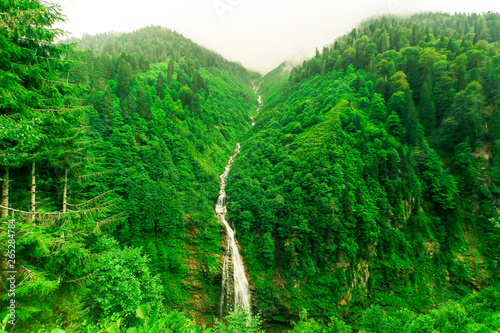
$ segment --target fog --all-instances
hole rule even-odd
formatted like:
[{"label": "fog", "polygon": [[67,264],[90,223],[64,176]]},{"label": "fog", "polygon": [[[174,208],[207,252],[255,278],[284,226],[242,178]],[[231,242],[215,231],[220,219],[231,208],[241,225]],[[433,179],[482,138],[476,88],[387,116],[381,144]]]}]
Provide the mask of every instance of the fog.
[{"label": "fog", "polygon": [[293,0],[149,0],[59,0],[67,22],[57,25],[78,38],[84,33],[94,34],[111,31],[128,32],[150,25],[160,25],[174,30],[197,43],[217,52],[230,60],[240,62],[247,68],[264,74],[276,67],[285,60],[301,61],[312,56],[317,48],[321,49],[368,18],[384,14],[405,15],[422,11],[461,12],[473,12],[500,11],[500,1],[485,0],[467,1],[461,0],[449,1],[423,0],[418,2],[406,0],[370,0],[366,1],[354,0],[335,1],[317,0],[301,1]]}]

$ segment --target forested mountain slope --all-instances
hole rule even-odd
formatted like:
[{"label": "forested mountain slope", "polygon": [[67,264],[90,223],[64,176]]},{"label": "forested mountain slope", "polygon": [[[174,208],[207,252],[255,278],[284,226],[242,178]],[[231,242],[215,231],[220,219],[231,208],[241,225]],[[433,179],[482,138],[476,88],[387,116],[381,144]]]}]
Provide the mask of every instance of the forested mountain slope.
[{"label": "forested mountain slope", "polygon": [[[500,22],[498,14],[468,15],[422,14],[405,19],[381,18],[369,21],[292,70],[286,62],[263,78],[163,27],[148,27],[132,33],[85,36],[77,47],[55,41],[62,33],[50,26],[62,18],[58,7],[35,0],[0,1],[0,104],[1,252],[0,330],[12,332],[46,332],[58,327],[68,332],[204,332],[206,321],[214,332],[257,331],[261,320],[278,330],[300,332],[494,332],[499,330],[500,182]],[[224,250],[224,230],[213,213],[224,165],[240,140],[242,149],[232,166],[227,181],[227,206],[251,280],[253,320],[233,312],[222,321],[215,320],[221,285],[221,256]],[[254,127],[250,123],[259,104],[251,83],[258,85],[265,101]],[[15,305],[15,326],[6,323],[12,298]]]},{"label": "forested mountain slope", "polygon": [[351,322],[369,305],[380,304],[388,311],[403,307],[423,314],[449,297],[458,298],[497,283],[499,278],[500,234],[499,213],[500,199],[500,35],[499,14],[478,15],[420,14],[407,19],[383,18],[368,21],[288,73],[283,65],[262,79],[264,105],[257,122],[247,138],[229,176],[227,189],[230,215],[237,231],[255,288],[254,304],[269,321],[286,323],[304,308],[315,317],[341,316]]},{"label": "forested mountain slope", "polygon": [[[61,54],[60,69],[47,78],[62,82],[58,92],[61,100],[57,105],[49,101],[55,111],[39,112],[39,119],[32,120],[38,106],[27,103],[18,132],[31,126],[39,141],[26,148],[26,157],[10,162],[9,199],[10,212],[17,209],[17,259],[19,270],[17,293],[17,329],[31,331],[57,323],[69,331],[81,332],[85,322],[109,325],[111,316],[127,316],[127,324],[133,324],[137,306],[148,303],[156,310],[163,308],[186,310],[201,322],[216,315],[216,304],[220,286],[220,257],[223,251],[221,240],[223,233],[212,210],[219,192],[219,176],[236,143],[250,127],[250,114],[256,110],[257,101],[251,82],[257,75],[165,28],[148,27],[129,34],[86,37],[81,45],[91,48],[84,51],[71,50],[63,44],[52,47]],[[31,206],[28,177],[36,162],[36,206]],[[17,44],[15,32],[7,31],[3,42]],[[6,7],[4,11],[16,18],[22,8]],[[22,73],[24,81],[36,78],[37,73]],[[55,10],[38,5],[38,10],[56,15]],[[12,141],[2,141],[7,153]],[[40,22],[37,28],[43,32],[45,22]],[[24,148],[19,144],[13,144],[15,149]],[[13,110],[12,122],[17,117]]]},{"label": "forested mountain slope", "polygon": [[121,207],[128,215],[126,223],[118,225],[114,234],[122,245],[141,247],[150,260],[150,270],[161,277],[166,304],[186,310],[201,311],[204,316],[216,315],[216,303],[220,279],[220,228],[214,217],[212,207],[218,196],[219,176],[236,143],[249,127],[250,113],[255,110],[256,100],[251,84],[251,75],[238,64],[228,62],[218,55],[202,48],[179,35],[161,27],[150,27],[100,42],[100,36],[86,38],[82,44],[92,46],[92,50],[74,55],[83,63],[71,74],[76,81],[87,86],[82,98],[96,110],[90,119],[93,134],[102,144],[96,147],[106,163],[97,171],[113,169],[114,176],[106,177],[104,184],[125,199]]}]

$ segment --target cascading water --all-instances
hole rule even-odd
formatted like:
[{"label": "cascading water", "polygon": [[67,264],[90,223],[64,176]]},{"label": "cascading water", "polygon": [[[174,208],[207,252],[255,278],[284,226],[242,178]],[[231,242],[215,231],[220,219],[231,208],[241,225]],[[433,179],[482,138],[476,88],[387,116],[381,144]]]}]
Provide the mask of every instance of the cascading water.
[{"label": "cascading water", "polygon": [[[220,318],[224,317],[230,310],[242,309],[251,313],[251,297],[248,282],[246,278],[244,266],[236,242],[234,232],[226,220],[227,216],[226,195],[225,190],[226,180],[233,162],[240,150],[240,143],[237,143],[235,152],[230,158],[225,167],[225,171],[221,176],[221,186],[218,199],[216,204],[215,209],[219,222],[226,227],[227,235],[227,245],[223,260],[222,289],[220,303]],[[259,106],[256,113],[259,113],[262,102],[261,96],[258,96]],[[254,86],[254,90],[257,95],[258,87]],[[252,122],[252,127],[255,124]]]},{"label": "cascading water", "polygon": [[241,309],[250,312],[251,297],[243,263],[235,239],[234,232],[226,220],[227,215],[226,196],[225,190],[226,180],[232,164],[240,149],[239,142],[236,146],[235,152],[230,158],[221,177],[221,186],[217,203],[215,209],[219,222],[226,227],[227,235],[227,246],[224,256],[222,280],[222,290],[220,304],[220,316],[222,317],[227,314],[228,310],[232,310]]},{"label": "cascading water", "polygon": [[[259,105],[257,109],[257,114],[259,113],[262,106],[262,98],[259,94],[258,99],[258,101]],[[252,116],[254,117],[251,117],[252,121],[252,128],[255,124],[255,120],[256,116]],[[258,89],[260,88],[254,85],[254,90],[255,94],[258,94]]]}]

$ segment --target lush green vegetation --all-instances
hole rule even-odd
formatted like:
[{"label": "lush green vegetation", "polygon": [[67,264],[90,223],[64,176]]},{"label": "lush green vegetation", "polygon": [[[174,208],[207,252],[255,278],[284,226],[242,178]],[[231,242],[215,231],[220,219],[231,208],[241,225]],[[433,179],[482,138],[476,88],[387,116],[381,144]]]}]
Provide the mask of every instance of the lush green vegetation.
[{"label": "lush green vegetation", "polygon": [[[498,165],[500,93],[499,15],[462,15],[424,14],[405,19],[383,18],[367,22],[287,74],[279,68],[263,79],[264,105],[257,123],[245,141],[228,179],[228,208],[242,246],[256,292],[255,305],[267,320],[285,323],[304,309],[314,318],[340,316],[351,323],[369,305],[378,304],[389,312],[404,307],[411,311],[424,312],[450,297],[459,298],[487,287],[499,277],[500,236],[498,209],[499,186]],[[266,87],[266,80],[277,84]]]},{"label": "lush green vegetation", "polygon": [[[13,212],[16,220],[17,322],[16,329],[27,331],[58,325],[70,331],[81,331],[83,322],[104,324],[115,316],[120,316],[127,325],[135,325],[135,310],[139,305],[148,303],[161,313],[163,308],[186,310],[202,323],[215,315],[220,282],[221,229],[216,220],[212,207],[217,198],[220,174],[236,143],[250,126],[250,114],[256,110],[257,101],[250,82],[255,76],[237,64],[228,62],[221,57],[164,28],[152,27],[110,39],[100,36],[84,39],[94,49],[85,51],[73,50],[66,44],[52,43],[59,32],[49,27],[61,17],[57,7],[45,7],[37,1],[2,1],[2,64],[1,128],[3,195],[4,216]],[[2,305],[10,301],[6,294],[2,291]],[[7,245],[7,234],[2,232],[2,244]]]},{"label": "lush green vegetation", "polygon": [[[50,27],[62,17],[58,7],[31,0],[9,0],[0,2],[0,175],[2,183],[1,221],[12,215],[16,221],[15,265],[16,275],[16,326],[8,325],[7,306],[12,298],[7,291],[7,245],[10,237],[3,222],[0,240],[2,251],[1,330],[12,332],[257,332],[272,324],[294,332],[394,332],[493,332],[499,330],[500,297],[498,287],[500,244],[499,200],[500,164],[500,22],[498,14],[460,15],[425,14],[406,19],[383,18],[367,22],[293,70],[286,62],[263,78],[167,29],[152,26],[132,33],[86,36],[76,45],[53,43],[61,32]],[[214,214],[221,173],[236,144],[242,140],[242,150],[228,178],[228,206],[249,270],[254,296],[254,316],[239,312],[216,320],[224,233]],[[265,101],[255,127],[249,128],[258,103],[251,82],[258,84]]]}]

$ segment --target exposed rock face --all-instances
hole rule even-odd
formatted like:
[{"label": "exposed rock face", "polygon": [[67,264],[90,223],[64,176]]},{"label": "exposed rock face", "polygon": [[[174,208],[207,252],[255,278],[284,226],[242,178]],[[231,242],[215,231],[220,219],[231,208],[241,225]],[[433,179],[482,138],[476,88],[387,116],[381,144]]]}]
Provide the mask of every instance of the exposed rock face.
[{"label": "exposed rock face", "polygon": [[187,245],[188,251],[185,255],[184,262],[184,266],[187,270],[185,277],[182,282],[184,290],[188,293],[190,298],[186,300],[183,310],[187,311],[196,321],[200,325],[205,324],[209,318],[215,317],[218,313],[218,295],[221,282],[221,266],[223,249],[218,253],[212,253],[204,251],[196,244],[199,231],[198,227],[191,225],[188,226]]}]

